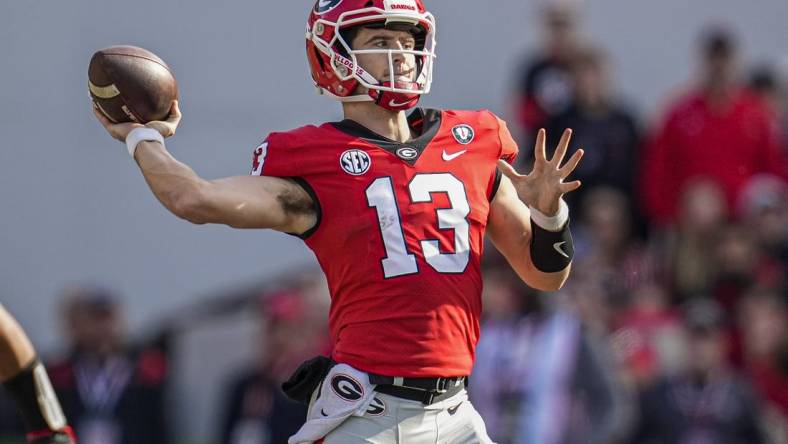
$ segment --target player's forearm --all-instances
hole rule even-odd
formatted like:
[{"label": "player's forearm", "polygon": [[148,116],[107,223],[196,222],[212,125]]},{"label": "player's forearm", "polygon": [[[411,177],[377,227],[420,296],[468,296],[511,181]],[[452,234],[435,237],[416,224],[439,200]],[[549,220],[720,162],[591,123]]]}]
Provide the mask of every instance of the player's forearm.
[{"label": "player's forearm", "polygon": [[559,290],[567,280],[571,268],[571,264],[564,269],[556,272],[548,272],[542,271],[534,266],[531,256],[531,237],[529,233],[524,233],[515,240],[508,239],[500,245],[492,238],[493,242],[498,250],[503,254],[507,261],[523,282],[535,289],[548,292]]},{"label": "player's forearm", "polygon": [[15,402],[26,428],[28,442],[38,444],[60,443],[73,444],[76,440],[66,420],[43,365],[36,357],[35,351],[29,339],[17,321],[0,304],[0,383]]},{"label": "player's forearm", "polygon": [[[509,180],[503,180],[492,204],[487,228],[487,232],[496,248],[505,256],[510,265],[524,282],[533,288],[543,291],[556,291],[562,287],[569,275],[573,249],[568,223],[568,209],[564,203],[558,205],[564,214],[547,217],[531,211],[518,197]],[[549,229],[546,230],[533,221],[534,217]]]},{"label": "player's forearm", "polygon": [[565,269],[555,272],[545,272],[540,270],[535,267],[530,259],[530,254],[527,254],[529,257],[522,260],[523,263],[516,268],[518,274],[530,287],[543,291],[551,292],[561,289],[569,276],[571,268],[571,262]]},{"label": "player's forearm", "polygon": [[35,351],[29,339],[15,319],[0,304],[0,382],[4,382],[17,374],[32,362],[35,357]]},{"label": "player's forearm", "polygon": [[523,249],[521,254],[524,266],[528,268],[531,276],[550,291],[554,291],[560,289],[568,278],[574,253],[573,242],[569,225],[569,211],[564,201],[560,200],[556,214],[548,216],[531,207],[529,220],[530,230],[530,240],[527,248]]},{"label": "player's forearm", "polygon": [[205,223],[198,210],[202,196],[203,190],[209,183],[200,177],[188,166],[174,158],[163,145],[157,142],[144,141],[139,144],[135,154],[135,158],[151,190],[160,202],[169,210],[177,216],[195,223]]}]

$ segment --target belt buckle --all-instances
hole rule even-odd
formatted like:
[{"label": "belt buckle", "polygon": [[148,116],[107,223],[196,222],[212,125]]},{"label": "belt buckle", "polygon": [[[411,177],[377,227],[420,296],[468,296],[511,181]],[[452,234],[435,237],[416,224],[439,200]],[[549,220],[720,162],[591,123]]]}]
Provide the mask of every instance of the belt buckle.
[{"label": "belt buckle", "polygon": [[444,378],[442,377],[437,380],[435,392],[439,393],[440,394],[445,393],[447,392],[448,378]]}]

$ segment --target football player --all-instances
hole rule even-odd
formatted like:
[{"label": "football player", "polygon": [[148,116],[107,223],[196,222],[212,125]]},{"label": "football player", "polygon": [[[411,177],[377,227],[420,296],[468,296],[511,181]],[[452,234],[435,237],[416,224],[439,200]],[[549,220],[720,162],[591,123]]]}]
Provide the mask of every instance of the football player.
[{"label": "football player", "polygon": [[[560,196],[581,186],[578,181],[565,181],[583,156],[580,150],[564,163],[571,132],[565,131],[552,159],[546,158],[544,131],[537,136],[534,169],[528,174],[519,174],[510,165],[519,151],[504,122],[489,111],[460,111],[415,108],[421,96],[429,92],[435,55],[436,22],[420,0],[318,0],[310,12],[307,27],[307,56],[314,81],[322,93],[341,102],[345,120],[269,134],[254,151],[251,175],[206,181],[166,151],[163,139],[174,134],[181,117],[176,101],[166,122],[112,124],[97,108],[93,111],[112,137],[125,142],[155,196],[174,214],[197,224],[218,223],[240,228],[269,228],[301,237],[314,253],[327,277],[332,299],[329,320],[333,350],[329,365],[311,362],[298,371],[288,389],[311,403],[307,422],[291,442],[351,443],[356,442],[489,442],[483,423],[464,392],[479,334],[482,283],[480,266],[485,232],[525,283],[543,291],[557,291],[568,277],[573,252],[567,208]],[[307,384],[315,375],[326,384]]]},{"label": "football player", "polygon": [[0,382],[15,400],[28,431],[27,438],[29,442],[39,444],[72,444],[76,442],[72,429],[67,424],[58,400],[53,390],[46,371],[39,360],[29,339],[17,322],[4,307],[0,304]]}]

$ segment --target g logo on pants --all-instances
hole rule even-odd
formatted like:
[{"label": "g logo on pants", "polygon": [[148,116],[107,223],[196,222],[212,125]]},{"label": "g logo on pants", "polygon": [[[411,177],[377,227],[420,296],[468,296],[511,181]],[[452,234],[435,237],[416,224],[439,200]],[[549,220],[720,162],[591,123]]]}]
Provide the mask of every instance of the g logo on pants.
[{"label": "g logo on pants", "polygon": [[362,398],[364,393],[363,388],[360,383],[348,375],[342,374],[336,374],[331,381],[331,388],[336,395],[345,400],[352,401],[356,401]]}]

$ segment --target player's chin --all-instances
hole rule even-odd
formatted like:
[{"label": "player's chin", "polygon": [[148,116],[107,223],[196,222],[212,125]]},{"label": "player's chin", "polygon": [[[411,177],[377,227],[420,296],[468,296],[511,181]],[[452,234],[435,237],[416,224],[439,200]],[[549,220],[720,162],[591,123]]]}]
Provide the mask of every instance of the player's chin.
[{"label": "player's chin", "polygon": [[397,77],[393,83],[389,80],[385,80],[381,83],[383,83],[384,87],[400,89],[401,90],[412,90],[417,88],[415,80],[405,76],[401,76]]}]

